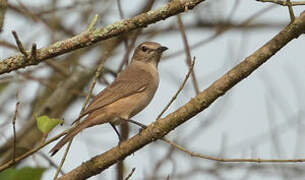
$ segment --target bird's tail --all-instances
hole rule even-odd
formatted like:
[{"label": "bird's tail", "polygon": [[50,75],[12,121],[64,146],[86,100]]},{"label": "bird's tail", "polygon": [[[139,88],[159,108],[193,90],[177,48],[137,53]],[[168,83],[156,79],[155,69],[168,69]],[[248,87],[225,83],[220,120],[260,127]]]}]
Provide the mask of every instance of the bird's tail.
[{"label": "bird's tail", "polygon": [[79,132],[87,127],[88,127],[88,123],[87,122],[89,121],[84,121],[82,122],[72,129],[57,143],[49,152],[50,154],[51,152],[51,156],[55,155],[64,145],[72,139],[73,139],[74,136],[79,133]]}]

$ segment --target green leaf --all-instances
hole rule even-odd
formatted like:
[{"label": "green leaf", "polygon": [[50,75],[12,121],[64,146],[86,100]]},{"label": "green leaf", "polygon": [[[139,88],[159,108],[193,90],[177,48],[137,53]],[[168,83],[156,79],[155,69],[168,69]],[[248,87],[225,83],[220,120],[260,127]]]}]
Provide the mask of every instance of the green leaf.
[{"label": "green leaf", "polygon": [[5,170],[1,172],[0,173],[0,179],[3,180],[1,179],[8,180],[13,180],[14,176],[17,172],[17,170],[13,168],[10,168]]},{"label": "green leaf", "polygon": [[1,92],[10,84],[7,82],[3,82],[5,83],[0,83],[0,92]]},{"label": "green leaf", "polygon": [[45,168],[38,167],[36,168],[29,167],[25,167],[20,169],[11,168],[7,169],[4,171],[0,173],[0,179],[7,180],[40,180],[43,174],[43,172],[47,169]]},{"label": "green leaf", "polygon": [[38,129],[45,134],[47,134],[57,125],[63,123],[63,120],[62,119],[52,118],[47,117],[49,116],[44,115],[36,118],[37,122]]}]

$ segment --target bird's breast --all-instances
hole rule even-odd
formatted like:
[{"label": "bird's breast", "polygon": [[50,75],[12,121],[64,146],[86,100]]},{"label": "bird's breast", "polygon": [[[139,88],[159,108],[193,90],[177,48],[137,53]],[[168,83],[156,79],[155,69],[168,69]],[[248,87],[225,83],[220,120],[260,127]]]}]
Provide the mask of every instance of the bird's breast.
[{"label": "bird's breast", "polygon": [[155,66],[150,66],[150,64],[148,64],[148,65],[136,68],[139,70],[138,68],[140,68],[145,71],[141,71],[142,73],[139,78],[139,81],[145,81],[143,88],[139,90],[139,92],[129,96],[120,99],[114,103],[111,104],[107,106],[107,108],[118,116],[124,118],[124,119],[128,119],[139,113],[141,111],[149,104],[154,96],[159,84],[159,77],[157,69]]}]

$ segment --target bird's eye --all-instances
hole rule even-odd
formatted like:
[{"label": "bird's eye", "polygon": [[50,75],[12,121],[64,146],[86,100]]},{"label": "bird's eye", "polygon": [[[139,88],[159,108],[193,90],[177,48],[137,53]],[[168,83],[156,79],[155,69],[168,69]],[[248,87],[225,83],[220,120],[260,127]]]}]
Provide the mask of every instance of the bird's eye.
[{"label": "bird's eye", "polygon": [[141,48],[143,52],[145,52],[149,49],[145,46],[141,46],[143,47]]}]

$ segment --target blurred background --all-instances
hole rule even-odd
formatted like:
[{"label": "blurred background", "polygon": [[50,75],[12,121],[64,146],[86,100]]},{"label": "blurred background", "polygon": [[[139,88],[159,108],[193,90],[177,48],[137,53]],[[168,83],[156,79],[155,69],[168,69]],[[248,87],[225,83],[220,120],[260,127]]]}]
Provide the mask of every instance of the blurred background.
[{"label": "blurred background", "polygon": [[[84,48],[48,60],[40,64],[6,74],[0,75],[0,153],[0,164],[8,160],[12,154],[11,142],[13,135],[12,120],[15,113],[16,103],[20,102],[16,124],[17,137],[16,154],[22,154],[35,146],[41,141],[42,135],[37,129],[34,114],[64,119],[64,124],[54,129],[48,136],[53,137],[69,127],[78,116],[99,63],[104,62],[104,70],[93,91],[94,96],[111,82],[120,70],[125,67],[126,58],[130,59],[135,46],[145,41],[154,41],[170,48],[164,55],[159,65],[160,81],[159,89],[149,106],[133,119],[148,125],[154,121],[180,86],[189,69],[182,36],[181,25],[179,26],[178,16],[173,16],[142,29],[132,31],[96,44],[88,48]],[[305,105],[304,36],[301,36],[286,46],[246,79],[239,83],[207,109],[166,136],[191,151],[203,154],[229,158],[305,158],[304,109]],[[181,18],[191,52],[191,56],[196,58],[194,70],[198,85],[201,92],[217,79],[267,42],[290,22],[288,7],[255,1],[229,0],[206,0],[193,9],[181,14]],[[164,0],[120,0],[116,1],[106,0],[44,0],[9,0],[2,31],[0,35],[0,59],[19,53],[11,32],[15,30],[26,49],[30,49],[33,42],[38,48],[45,47],[58,41],[67,39],[85,31],[96,13],[100,16],[96,27],[99,28],[152,9],[156,9],[169,2]],[[125,159],[123,163],[113,166],[91,179],[124,179],[136,167],[132,179],[204,179],[304,179],[305,171],[303,164],[293,163],[285,164],[263,163],[219,163],[193,157],[176,149],[161,141],[157,141],[146,146]],[[85,130],[74,138],[73,144],[61,172],[66,173],[92,157],[102,153],[117,145],[118,139],[110,125],[103,125]],[[55,142],[20,163],[14,168],[20,169],[24,167],[45,168],[40,179],[47,180],[53,178],[64,152],[63,150],[53,157],[49,156],[48,152]],[[196,96],[196,88],[191,77],[183,90],[164,116],[172,112]],[[139,128],[131,124],[120,129],[126,138],[138,134]],[[297,17],[305,8],[301,6],[294,6],[294,12]]]}]

